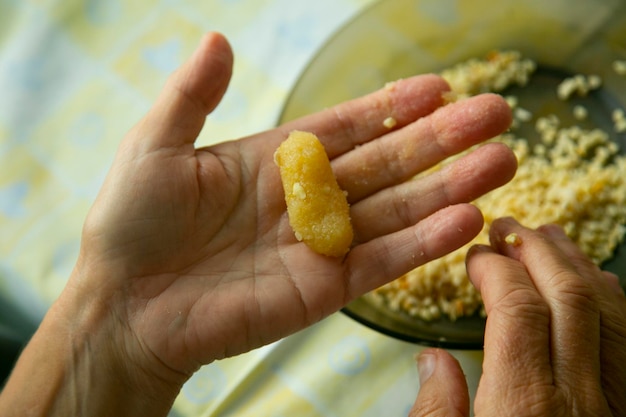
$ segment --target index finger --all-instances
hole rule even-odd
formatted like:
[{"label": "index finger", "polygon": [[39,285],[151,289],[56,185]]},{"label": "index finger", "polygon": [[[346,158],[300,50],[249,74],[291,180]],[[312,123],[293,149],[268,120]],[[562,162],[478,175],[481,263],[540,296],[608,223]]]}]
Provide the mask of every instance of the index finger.
[{"label": "index finger", "polygon": [[[498,390],[503,378],[530,379],[538,382],[542,378],[547,378],[546,383],[550,385],[552,373],[550,359],[550,311],[544,299],[540,296],[524,266],[519,262],[496,252],[493,248],[481,245],[471,247],[466,259],[467,272],[470,279],[480,292],[487,314],[484,345],[484,374],[480,384],[487,390]],[[519,374],[524,369],[524,375]]]},{"label": "index finger", "polygon": [[[451,89],[444,79],[434,74],[424,74],[396,81],[370,94],[339,104],[335,106],[285,124],[278,128],[285,138],[291,130],[303,130],[315,133],[323,144],[330,160],[360,145],[387,133],[392,129],[397,129],[431,113],[439,107],[444,104],[443,94]],[[392,118],[395,123],[392,128],[384,123],[387,118]]]}]

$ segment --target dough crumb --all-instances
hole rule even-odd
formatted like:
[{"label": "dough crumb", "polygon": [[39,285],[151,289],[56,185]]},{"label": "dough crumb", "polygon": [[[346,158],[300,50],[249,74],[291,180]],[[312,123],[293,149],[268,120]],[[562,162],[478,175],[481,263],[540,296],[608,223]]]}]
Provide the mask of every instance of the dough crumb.
[{"label": "dough crumb", "polygon": [[390,129],[396,126],[397,124],[397,122],[395,118],[391,117],[387,117],[383,122],[383,124],[386,128]]},{"label": "dough crumb", "polygon": [[522,244],[522,240],[520,236],[515,233],[511,233],[505,237],[505,242],[509,245],[516,247],[520,246]]}]

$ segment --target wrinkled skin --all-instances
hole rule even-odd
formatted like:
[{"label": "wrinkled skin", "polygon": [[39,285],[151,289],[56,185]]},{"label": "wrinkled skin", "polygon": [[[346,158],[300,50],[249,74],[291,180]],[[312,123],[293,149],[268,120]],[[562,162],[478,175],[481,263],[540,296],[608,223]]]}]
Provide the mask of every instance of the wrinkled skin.
[{"label": "wrinkled skin", "polygon": [[[437,110],[448,85],[436,76],[424,76],[399,82],[394,89],[384,89],[369,96],[255,136],[196,150],[193,145],[207,113],[218,103],[227,80],[228,50],[223,40],[215,36],[206,41],[205,52],[175,74],[154,108],[123,142],[111,171],[85,225],[78,269],[107,272],[108,279],[83,273],[73,285],[96,290],[127,324],[129,343],[141,343],[169,367],[186,374],[215,359],[237,354],[278,339],[315,322],[337,310],[358,295],[404,273],[408,269],[456,249],[477,234],[483,222],[476,209],[463,203],[509,180],[516,164],[505,146],[490,146],[443,171],[412,185],[398,184],[459,150],[504,131],[510,122],[510,112],[500,97],[488,95]],[[342,188],[348,192],[356,238],[349,255],[339,259],[317,255],[295,239],[288,223],[278,171],[272,155],[291,129],[314,131],[324,143]],[[394,114],[400,128],[391,132],[381,124],[388,114]],[[482,167],[483,160],[496,161]],[[210,74],[197,74],[201,67]]]},{"label": "wrinkled skin", "polygon": [[[483,372],[476,395],[474,406],[476,416],[626,416],[626,298],[615,275],[602,270],[592,263],[558,226],[548,225],[532,230],[522,226],[512,219],[502,219],[494,222],[490,232],[491,246],[475,246],[468,253],[467,267],[470,278],[482,294],[488,315],[485,337]],[[454,358],[442,350],[429,350],[419,359],[426,377],[410,415],[414,417],[435,416],[469,416],[469,398],[463,374]],[[505,236],[516,232],[521,239],[522,245],[506,244]]]},{"label": "wrinkled skin", "polygon": [[[436,75],[414,76],[371,94],[259,134],[198,149],[194,144],[207,116],[219,103],[231,77],[232,53],[226,39],[215,33],[206,35],[194,56],[172,76],[150,112],[122,141],[110,171],[84,225],[79,258],[68,284],[23,354],[0,400],[0,415],[26,415],[20,405],[35,404],[28,415],[165,415],[184,382],[203,364],[250,350],[291,334],[335,312],[352,299],[470,241],[483,228],[481,213],[467,202],[510,180],[516,170],[516,158],[504,144],[489,144],[430,175],[411,182],[405,181],[450,156],[506,130],[511,122],[511,110],[500,96],[484,95],[445,106],[442,96],[450,87]],[[288,221],[279,174],[272,154],[292,129],[314,132],[323,143],[340,186],[348,193],[355,236],[350,252],[342,258],[323,257],[296,240]],[[394,129],[385,128],[383,121],[391,115],[398,122]]]}]

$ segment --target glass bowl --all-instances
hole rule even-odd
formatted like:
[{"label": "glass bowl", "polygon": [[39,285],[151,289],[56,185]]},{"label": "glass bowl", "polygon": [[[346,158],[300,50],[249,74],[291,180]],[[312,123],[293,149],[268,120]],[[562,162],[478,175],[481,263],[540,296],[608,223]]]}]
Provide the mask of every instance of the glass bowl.
[{"label": "glass bowl", "polygon": [[[611,115],[612,108],[626,108],[626,76],[620,76],[612,68],[613,61],[626,59],[626,3],[620,0],[559,0],[522,2],[518,0],[478,0],[469,2],[450,0],[386,0],[374,4],[338,31],[319,51],[302,74],[287,100],[280,118],[281,123],[309,114],[378,89],[387,82],[421,73],[437,72],[473,57],[484,57],[492,50],[516,50],[537,63],[538,68],[529,85],[515,92],[528,110],[539,113],[547,111],[558,114],[565,125],[571,117],[571,106],[582,103],[589,109],[591,121],[611,134],[623,151],[626,147],[626,135],[614,133]],[[428,322],[393,312],[362,297],[343,308],[344,313],[375,330],[402,340],[426,345],[457,349],[482,349],[485,320],[477,316],[452,321],[445,319]],[[603,80],[602,88],[584,98],[562,103],[553,92],[565,75],[580,74],[598,74]],[[618,247],[614,258],[602,266],[620,275],[622,287],[626,287],[626,244]]]}]

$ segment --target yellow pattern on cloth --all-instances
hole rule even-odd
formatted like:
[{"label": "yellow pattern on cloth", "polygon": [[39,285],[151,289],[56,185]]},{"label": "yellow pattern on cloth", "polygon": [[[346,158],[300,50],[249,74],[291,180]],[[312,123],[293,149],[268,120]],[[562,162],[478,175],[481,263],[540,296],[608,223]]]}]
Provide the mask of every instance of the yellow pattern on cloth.
[{"label": "yellow pattern on cloth", "polygon": [[[193,51],[204,31],[222,31],[231,41],[236,57],[233,81],[222,104],[208,120],[198,145],[235,138],[273,126],[295,81],[317,49],[346,21],[371,4],[374,0],[213,0],[209,1],[35,0],[6,0],[0,2],[0,167],[0,302],[10,304],[31,323],[37,323],[63,287],[77,256],[82,223],[109,167],[120,139],[149,107],[169,74]],[[406,415],[419,388],[413,356],[420,348],[378,334],[338,313],[309,329],[264,348],[205,366],[184,386],[170,416],[351,416]],[[467,374],[479,375],[480,353],[459,353]]]}]

